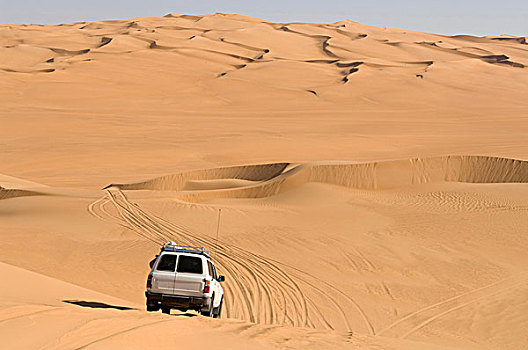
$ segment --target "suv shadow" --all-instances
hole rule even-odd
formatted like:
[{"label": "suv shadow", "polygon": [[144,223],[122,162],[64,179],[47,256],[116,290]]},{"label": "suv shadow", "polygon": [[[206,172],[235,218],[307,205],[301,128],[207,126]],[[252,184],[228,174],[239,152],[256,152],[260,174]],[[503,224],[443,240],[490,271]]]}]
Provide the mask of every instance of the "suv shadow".
[{"label": "suv shadow", "polygon": [[137,310],[137,309],[129,307],[112,305],[100,302],[89,301],[75,300],[61,300],[65,303],[73,304],[79,306],[83,307],[96,308],[110,309],[125,310]]}]

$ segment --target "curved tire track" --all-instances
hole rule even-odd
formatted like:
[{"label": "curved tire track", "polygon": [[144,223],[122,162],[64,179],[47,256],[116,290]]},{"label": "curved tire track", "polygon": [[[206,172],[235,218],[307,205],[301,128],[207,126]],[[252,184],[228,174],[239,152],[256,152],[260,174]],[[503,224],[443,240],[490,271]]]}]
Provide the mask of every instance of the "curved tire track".
[{"label": "curved tire track", "polygon": [[[507,278],[496,282],[464,293],[425,307],[415,311],[409,314],[380,331],[377,335],[382,335],[390,331],[396,336],[403,339],[441,317],[449,313],[465,307],[485,299],[502,293],[518,287],[527,283],[526,278],[526,274],[521,274],[520,276]],[[412,327],[410,330],[404,331],[410,327]],[[433,313],[428,313],[428,311],[433,311]],[[479,296],[483,292],[484,294]]]},{"label": "curved tire track", "polygon": [[[352,319],[344,310],[350,305],[357,310],[367,332],[371,334],[375,334],[372,324],[357,302],[331,285],[302,271],[234,246],[216,243],[213,238],[200,236],[184,226],[164,220],[141,209],[137,204],[130,202],[121,189],[107,189],[105,196],[89,205],[88,209],[91,214],[102,220],[111,219],[128,228],[157,245],[161,245],[170,240],[189,245],[207,246],[215,251],[215,259],[219,268],[229,279],[230,283],[225,286],[226,317],[237,318],[257,323],[289,325],[303,327],[333,329],[352,331]],[[319,296],[328,301],[324,310],[309,296]],[[110,215],[102,206],[111,202],[119,215]],[[329,319],[327,315],[340,316]]]}]

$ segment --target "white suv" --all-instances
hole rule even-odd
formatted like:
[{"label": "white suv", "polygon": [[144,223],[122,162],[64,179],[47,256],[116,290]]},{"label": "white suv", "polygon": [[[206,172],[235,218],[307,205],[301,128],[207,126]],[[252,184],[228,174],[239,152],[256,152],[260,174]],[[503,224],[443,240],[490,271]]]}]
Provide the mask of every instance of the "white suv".
[{"label": "white suv", "polygon": [[223,303],[223,289],[219,282],[224,281],[224,276],[217,276],[216,269],[210,257],[209,251],[202,247],[180,246],[173,242],[168,242],[161,249],[160,253],[150,262],[151,270],[147,278],[146,305],[147,311],[158,311],[161,307],[162,313],[169,313],[172,308],[184,311],[191,309],[198,311],[202,314],[211,317],[220,317]]}]

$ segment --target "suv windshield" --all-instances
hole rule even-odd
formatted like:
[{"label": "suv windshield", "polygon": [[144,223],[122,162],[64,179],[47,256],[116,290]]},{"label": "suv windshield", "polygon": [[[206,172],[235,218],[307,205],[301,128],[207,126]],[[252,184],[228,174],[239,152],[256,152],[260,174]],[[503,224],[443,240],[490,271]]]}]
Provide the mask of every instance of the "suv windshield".
[{"label": "suv windshield", "polygon": [[177,255],[166,254],[161,257],[161,259],[159,263],[158,262],[157,270],[160,271],[168,271],[173,272],[175,271],[176,259]]},{"label": "suv windshield", "polygon": [[203,272],[202,259],[198,257],[194,257],[190,256],[180,255],[178,262],[177,271],[177,272],[184,273],[189,273],[202,274]]}]

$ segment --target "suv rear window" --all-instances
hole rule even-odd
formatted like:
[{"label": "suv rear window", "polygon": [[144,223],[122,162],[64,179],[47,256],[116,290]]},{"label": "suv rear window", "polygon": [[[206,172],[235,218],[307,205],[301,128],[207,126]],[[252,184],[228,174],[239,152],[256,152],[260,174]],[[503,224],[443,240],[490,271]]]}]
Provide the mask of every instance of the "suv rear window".
[{"label": "suv rear window", "polygon": [[168,271],[173,272],[175,271],[176,261],[176,255],[166,254],[161,256],[160,262],[158,263],[157,270],[160,271]]},{"label": "suv rear window", "polygon": [[194,257],[182,255],[181,254],[178,261],[177,272],[184,273],[189,273],[202,274],[203,272],[202,259],[198,257]]}]

